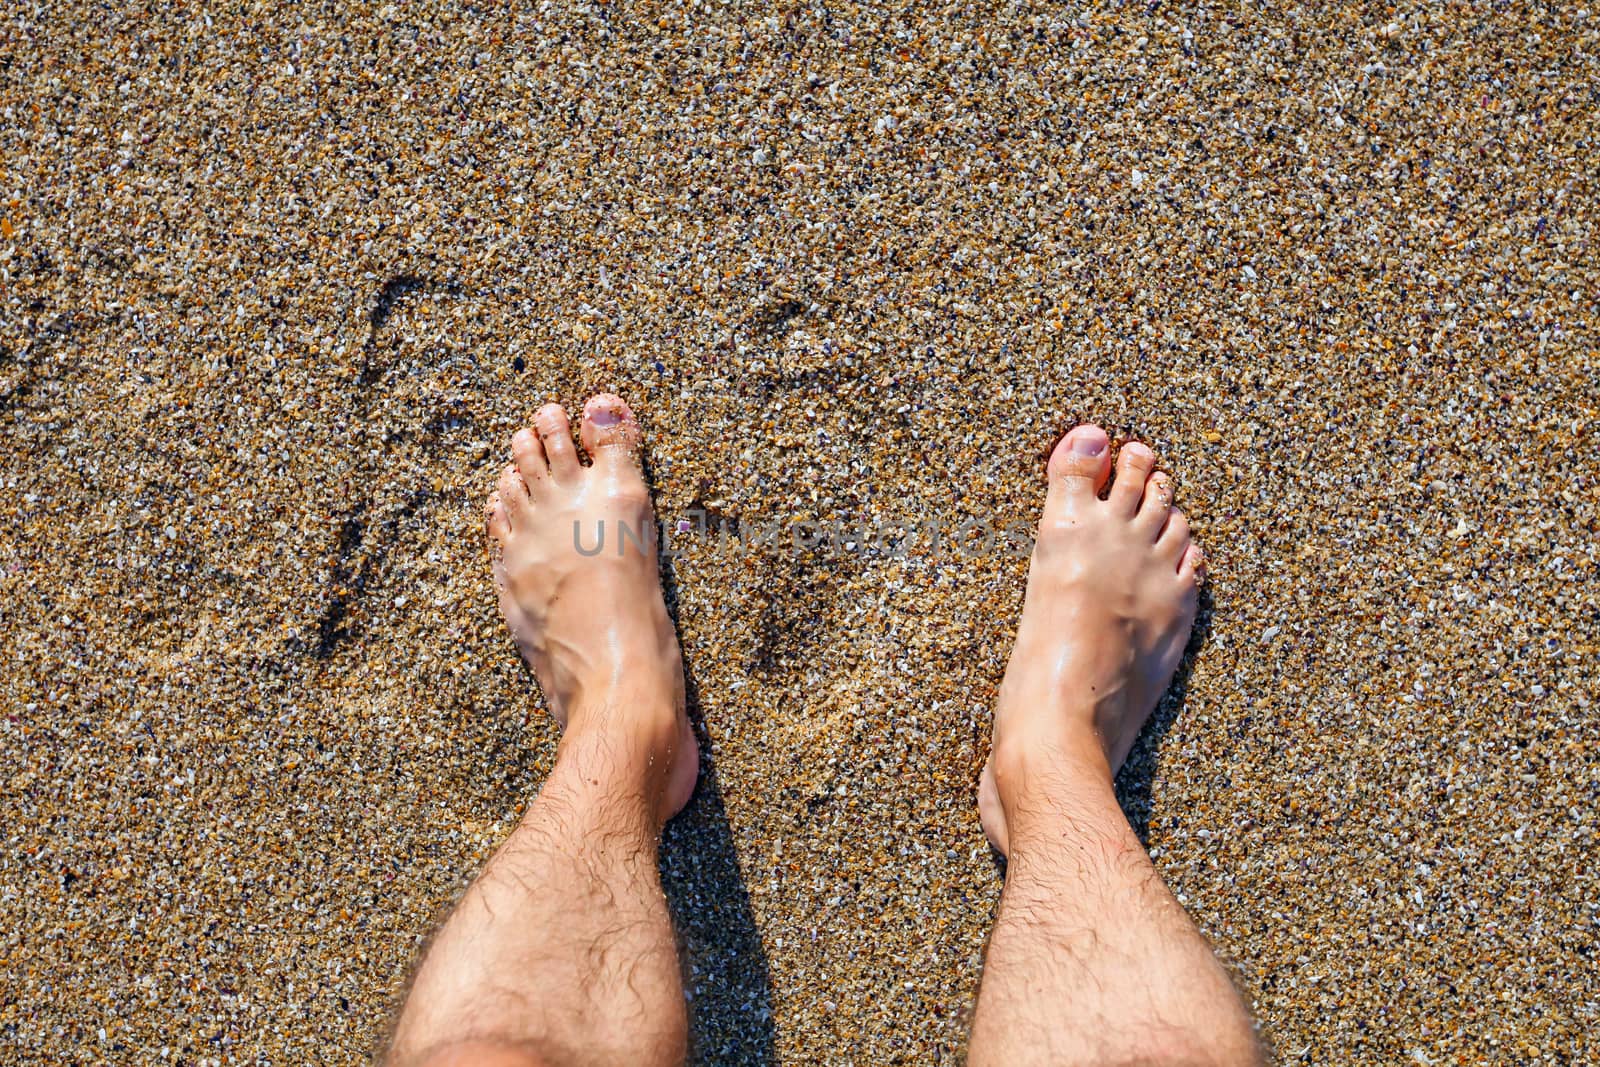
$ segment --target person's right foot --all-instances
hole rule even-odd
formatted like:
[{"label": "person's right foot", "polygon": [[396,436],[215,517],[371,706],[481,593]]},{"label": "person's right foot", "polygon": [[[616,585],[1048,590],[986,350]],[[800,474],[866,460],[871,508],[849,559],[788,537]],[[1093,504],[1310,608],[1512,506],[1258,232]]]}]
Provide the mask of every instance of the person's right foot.
[{"label": "person's right foot", "polygon": [[1072,430],[1055,447],[1048,463],[1049,488],[1030,567],[1024,609],[1015,645],[997,701],[991,755],[980,779],[978,803],[985,832],[998,851],[1010,853],[1008,815],[1021,783],[1063,762],[1110,782],[1175,672],[1189,637],[1203,574],[1202,551],[1191,541],[1186,516],[1172,507],[1168,476],[1155,470],[1155,454],[1137,441],[1121,447],[1115,482],[1105,500],[1099,498],[1111,472],[1109,441],[1102,428],[1085,424]]}]

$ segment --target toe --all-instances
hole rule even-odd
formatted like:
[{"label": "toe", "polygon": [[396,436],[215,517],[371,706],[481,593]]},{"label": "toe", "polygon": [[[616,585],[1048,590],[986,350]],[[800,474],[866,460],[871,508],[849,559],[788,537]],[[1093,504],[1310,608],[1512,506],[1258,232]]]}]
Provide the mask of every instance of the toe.
[{"label": "toe", "polygon": [[498,491],[492,494],[486,506],[486,528],[491,538],[501,546],[508,540],[511,532],[510,520]]},{"label": "toe", "polygon": [[1186,517],[1182,511],[1175,508],[1170,510],[1168,518],[1157,542],[1157,549],[1175,563],[1182,558],[1185,551],[1191,544],[1190,528]]},{"label": "toe", "polygon": [[1123,445],[1118,456],[1116,477],[1109,497],[1110,501],[1131,517],[1139,510],[1148,478],[1155,468],[1155,456],[1152,450],[1141,442],[1133,441]]},{"label": "toe", "polygon": [[550,475],[548,462],[538,435],[528,428],[521,428],[512,437],[512,452],[516,466],[531,494],[535,493],[548,482]]},{"label": "toe", "polygon": [[531,506],[528,490],[515,464],[508,464],[502,471],[498,485],[497,495],[505,513],[509,519],[509,526],[513,528],[526,516]]},{"label": "toe", "polygon": [[1109,440],[1104,430],[1095,425],[1085,424],[1071,430],[1057,443],[1051,454],[1048,465],[1051,496],[1058,494],[1069,508],[1082,506],[1095,499],[1105,483],[1109,473]]},{"label": "toe", "polygon": [[534,421],[553,479],[559,483],[570,482],[581,470],[567,415],[564,409],[558,404],[547,404],[539,409],[535,416]]},{"label": "toe", "polygon": [[1169,477],[1164,472],[1156,471],[1149,474],[1137,515],[1137,522],[1148,530],[1152,537],[1158,536],[1168,519],[1171,509],[1172,491]]},{"label": "toe", "polygon": [[1204,582],[1206,574],[1206,564],[1203,551],[1198,544],[1191,541],[1187,546],[1179,564],[1178,571],[1179,575],[1192,581],[1197,585]]},{"label": "toe", "polygon": [[586,451],[596,464],[621,464],[634,465],[641,437],[637,420],[628,405],[614,394],[604,393],[593,397],[586,403],[580,427],[580,437]]}]

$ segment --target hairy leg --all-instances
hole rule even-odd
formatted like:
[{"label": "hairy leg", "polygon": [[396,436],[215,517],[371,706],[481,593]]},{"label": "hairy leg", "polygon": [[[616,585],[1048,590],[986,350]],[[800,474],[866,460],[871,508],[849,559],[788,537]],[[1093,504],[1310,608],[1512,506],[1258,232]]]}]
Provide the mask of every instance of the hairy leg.
[{"label": "hairy leg", "polygon": [[988,951],[972,1037],[971,1064],[1138,1063],[1243,1065],[1260,1062],[1250,1020],[1227,975],[1208,945],[1160,879],[1117,804],[1103,754],[1045,751],[998,772],[1012,832],[1007,882]]},{"label": "hairy leg", "polygon": [[687,1023],[673,929],[659,882],[657,855],[661,825],[687,802],[697,773],[697,751],[684,714],[682,663],[660,591],[652,540],[649,498],[637,462],[638,426],[622,400],[602,395],[587,404],[581,434],[593,464],[579,462],[564,410],[550,404],[535,417],[539,435],[520,430],[488,513],[495,569],[507,622],[565,731],[555,767],[529,811],[441,928],[418,972],[396,1028],[390,1061],[400,1065],[678,1063],[685,1058]]},{"label": "hairy leg", "polygon": [[1047,1063],[1251,1064],[1261,1061],[1249,1016],[1212,950],[1160,879],[1116,802],[1111,780],[1176,669],[1192,625],[1202,562],[1182,514],[1171,508],[1167,480],[1144,445],[1125,445],[1111,493],[1099,498],[1110,474],[1109,441],[1099,427],[1083,426],[1063,438],[1050,459],[1051,485],[1030,571],[1024,615],[997,707],[992,754],[980,784],[979,807],[987,833],[1009,859],[1006,885],[989,947],[972,1032],[969,1061],[975,1065]]},{"label": "hairy leg", "polygon": [[551,777],[517,829],[481,874],[437,936],[417,976],[395,1041],[396,1061],[420,1060],[468,1039],[526,1049],[533,1063],[681,1062],[687,1026],[674,936],[657,875],[657,812],[643,788],[649,768],[641,752],[619,752],[606,736],[568,737]]}]

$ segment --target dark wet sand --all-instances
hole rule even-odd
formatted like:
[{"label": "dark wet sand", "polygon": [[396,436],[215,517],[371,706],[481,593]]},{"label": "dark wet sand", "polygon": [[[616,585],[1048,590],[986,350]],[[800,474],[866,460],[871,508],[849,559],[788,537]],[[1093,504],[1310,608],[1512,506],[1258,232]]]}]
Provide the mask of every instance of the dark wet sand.
[{"label": "dark wet sand", "polygon": [[[1595,1054],[1597,746],[1595,172],[1600,15],[1571,5],[1184,13],[1153,4],[1060,13],[955,5],[898,18],[847,5],[569,8],[490,17],[433,4],[146,15],[69,2],[0,21],[0,760],[7,802],[0,862],[0,1058],[10,1062],[352,1062],[378,1044],[417,947],[533,796],[553,757],[554,732],[497,616],[482,549],[480,508],[512,431],[540,404],[615,388],[642,414],[659,508],[672,520],[701,507],[730,522],[1032,518],[1046,449],[1073,422],[1091,418],[1160,450],[1212,564],[1210,599],[1187,682],[1123,781],[1161,872],[1226,957],[1285,1063],[1580,1062]],[[711,774],[664,849],[668,891],[685,932],[706,1062],[940,1063],[958,1057],[1000,880],[971,801],[1026,565],[1006,555],[813,553],[694,543],[672,573]]]}]

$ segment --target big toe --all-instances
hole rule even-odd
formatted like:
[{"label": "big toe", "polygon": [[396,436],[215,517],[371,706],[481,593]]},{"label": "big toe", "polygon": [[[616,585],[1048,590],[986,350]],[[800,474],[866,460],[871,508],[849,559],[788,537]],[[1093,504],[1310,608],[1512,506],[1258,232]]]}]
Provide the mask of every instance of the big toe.
[{"label": "big toe", "polygon": [[1051,493],[1060,493],[1069,506],[1080,505],[1094,499],[1105,485],[1110,471],[1109,438],[1105,431],[1096,425],[1084,424],[1069,431],[1057,444],[1051,454],[1048,465]]},{"label": "big toe", "polygon": [[641,438],[638,422],[626,402],[614,394],[603,393],[590,398],[585,405],[580,430],[580,436],[585,449],[596,464],[609,463],[623,463],[636,466],[636,458]]}]

